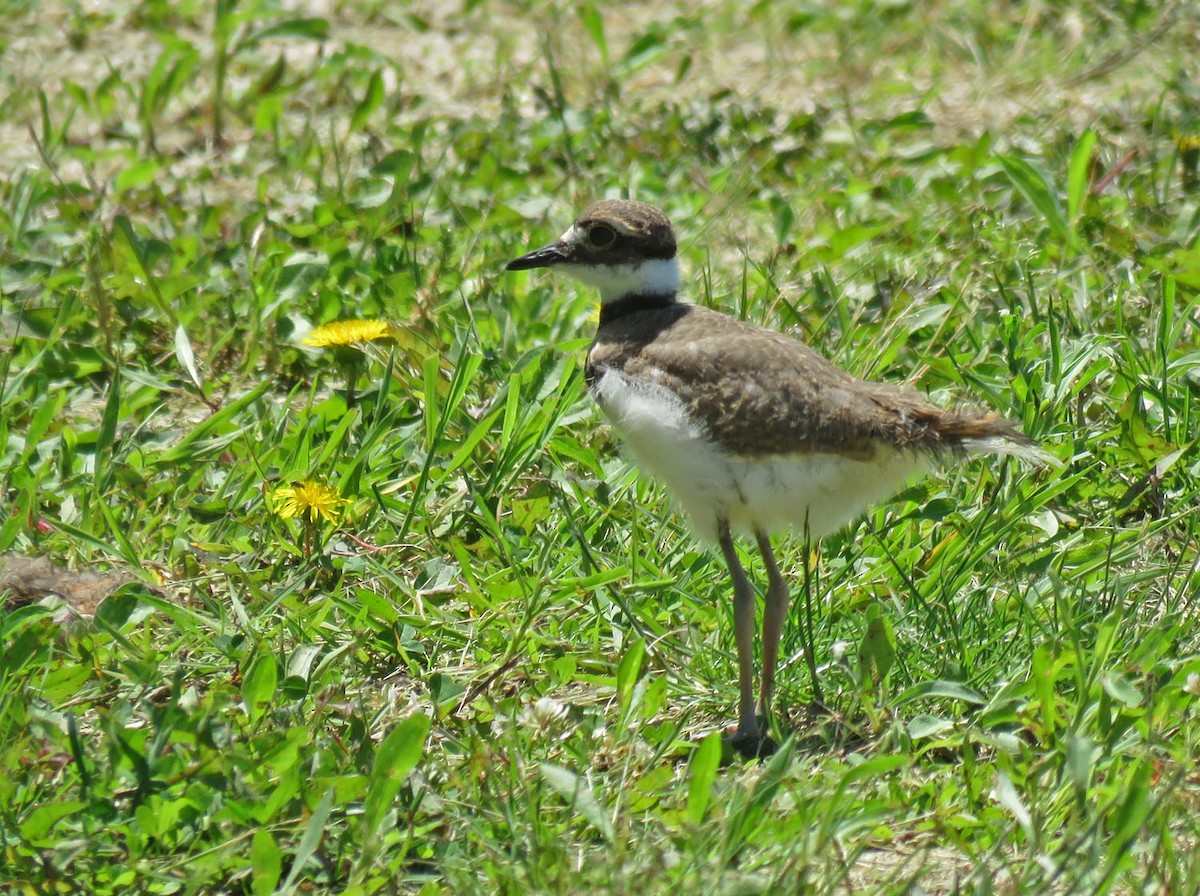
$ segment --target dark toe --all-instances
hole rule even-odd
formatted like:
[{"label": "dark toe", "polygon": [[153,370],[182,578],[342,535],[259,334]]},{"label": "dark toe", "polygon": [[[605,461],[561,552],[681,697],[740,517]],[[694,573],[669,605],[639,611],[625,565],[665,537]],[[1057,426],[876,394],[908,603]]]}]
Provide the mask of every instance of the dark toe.
[{"label": "dark toe", "polygon": [[778,748],[776,741],[767,734],[760,731],[749,734],[735,734],[727,736],[724,740],[730,748],[746,759],[766,758],[774,754]]}]

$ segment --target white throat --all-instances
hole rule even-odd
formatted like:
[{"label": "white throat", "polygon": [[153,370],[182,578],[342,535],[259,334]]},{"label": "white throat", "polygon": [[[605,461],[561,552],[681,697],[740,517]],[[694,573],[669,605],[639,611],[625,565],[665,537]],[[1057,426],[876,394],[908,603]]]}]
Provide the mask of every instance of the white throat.
[{"label": "white throat", "polygon": [[647,259],[636,262],[612,265],[563,264],[559,266],[563,272],[599,290],[602,304],[614,302],[631,295],[676,295],[680,284],[680,274],[677,258],[664,259]]}]

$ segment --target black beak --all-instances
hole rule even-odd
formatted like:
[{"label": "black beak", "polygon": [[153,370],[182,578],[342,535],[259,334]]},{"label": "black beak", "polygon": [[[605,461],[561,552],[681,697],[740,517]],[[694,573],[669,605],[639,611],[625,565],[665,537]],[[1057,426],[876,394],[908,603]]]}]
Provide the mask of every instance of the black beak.
[{"label": "black beak", "polygon": [[554,266],[569,261],[571,257],[569,248],[562,243],[556,242],[510,261],[505,269],[509,271],[517,271]]}]

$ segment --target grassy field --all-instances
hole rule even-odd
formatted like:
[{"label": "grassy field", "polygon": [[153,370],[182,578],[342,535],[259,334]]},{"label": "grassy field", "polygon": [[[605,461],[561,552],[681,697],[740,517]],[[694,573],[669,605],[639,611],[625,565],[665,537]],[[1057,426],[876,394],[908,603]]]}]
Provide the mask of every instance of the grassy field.
[{"label": "grassy field", "polygon": [[[1060,2],[573,4],[114,0],[5,5],[0,41],[0,554],[9,587],[0,621],[0,891],[24,894],[715,893],[1195,894],[1200,888],[1199,412],[1200,36],[1190,3]],[[595,296],[561,280],[503,273],[504,262],[560,233],[587,200],[625,194],[664,207],[678,228],[689,299],[795,334],[861,376],[918,384],[939,403],[984,406],[1011,416],[1062,462],[1056,469],[985,458],[931,475],[817,547],[782,539],[779,560],[796,588],[779,687],[781,751],[764,763],[723,756],[719,735],[735,713],[736,675],[728,581],[719,557],[696,543],[657,485],[639,478],[583,388],[582,357],[594,326]],[[46,557],[66,599],[33,600],[15,572],[22,557]],[[321,324],[379,320],[389,338],[318,348]]]}]

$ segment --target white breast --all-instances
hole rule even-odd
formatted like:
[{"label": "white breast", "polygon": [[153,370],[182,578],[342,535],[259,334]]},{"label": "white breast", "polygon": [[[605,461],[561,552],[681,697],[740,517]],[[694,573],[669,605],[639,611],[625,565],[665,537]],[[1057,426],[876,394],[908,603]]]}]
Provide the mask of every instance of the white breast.
[{"label": "white breast", "polygon": [[639,464],[663,481],[691,519],[698,535],[715,543],[720,519],[726,519],[735,532],[772,531],[789,525],[818,537],[841,527],[871,504],[889,497],[924,466],[919,456],[903,453],[883,453],[867,462],[832,454],[766,455],[743,459],[724,451],[711,439],[700,421],[689,418],[681,401],[665,387],[646,380],[635,380],[606,369],[592,385],[593,394],[608,418],[623,435]]}]

